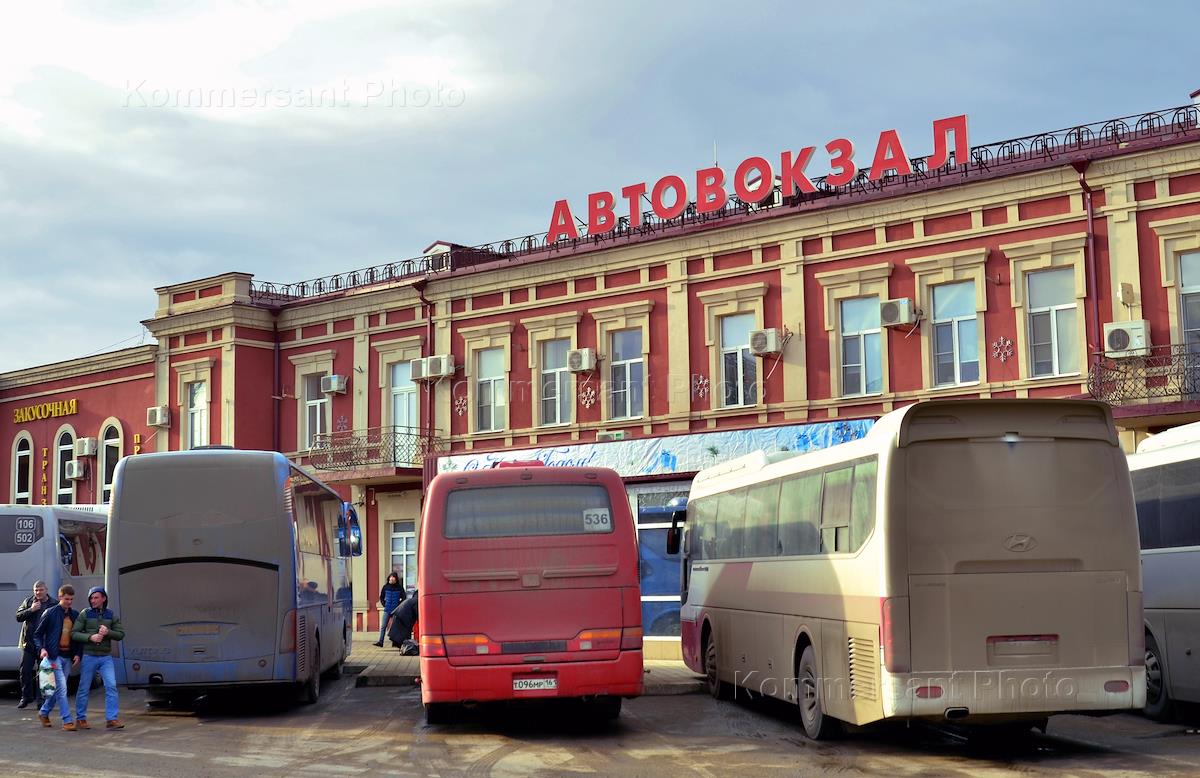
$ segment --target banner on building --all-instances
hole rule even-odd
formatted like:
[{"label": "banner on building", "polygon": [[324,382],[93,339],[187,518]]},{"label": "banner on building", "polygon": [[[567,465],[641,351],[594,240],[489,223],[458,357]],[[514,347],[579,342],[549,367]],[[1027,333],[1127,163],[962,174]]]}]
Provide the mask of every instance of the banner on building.
[{"label": "banner on building", "polygon": [[665,475],[694,472],[759,450],[807,452],[863,437],[873,424],[873,420],[847,420],[743,430],[717,431],[599,443],[585,443],[516,450],[495,451],[439,457],[438,472],[448,472],[486,469],[501,461],[538,460],[549,466],[583,466],[611,468],[624,477]]}]

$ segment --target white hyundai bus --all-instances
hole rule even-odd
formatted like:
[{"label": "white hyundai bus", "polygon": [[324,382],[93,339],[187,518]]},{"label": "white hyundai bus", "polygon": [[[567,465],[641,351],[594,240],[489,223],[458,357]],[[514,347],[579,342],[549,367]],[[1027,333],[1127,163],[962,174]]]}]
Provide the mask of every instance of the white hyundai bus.
[{"label": "white hyundai bus", "polygon": [[1146,439],[1128,459],[1136,500],[1141,541],[1145,604],[1146,715],[1167,721],[1172,715],[1175,702],[1200,703],[1200,422],[1177,427]]},{"label": "white hyundai bus", "polygon": [[805,455],[756,453],[701,472],[693,482],[686,513],[681,625],[685,663],[706,676],[713,696],[728,697],[738,687],[798,704],[806,733],[815,740],[830,735],[839,721],[860,724],[886,719],[917,718],[1030,728],[1061,712],[1102,712],[1141,708],[1145,697],[1141,587],[1136,519],[1128,472],[1108,407],[1096,402],[1047,400],[926,401],[884,415],[864,438]]}]

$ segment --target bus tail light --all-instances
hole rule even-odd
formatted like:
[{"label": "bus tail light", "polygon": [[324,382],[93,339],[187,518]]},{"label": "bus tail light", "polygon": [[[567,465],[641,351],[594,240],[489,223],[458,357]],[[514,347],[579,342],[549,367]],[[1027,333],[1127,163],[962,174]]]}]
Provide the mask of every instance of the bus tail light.
[{"label": "bus tail light", "polygon": [[909,617],[909,604],[907,596],[881,599],[880,640],[885,669],[891,673],[908,673],[911,669]]},{"label": "bus tail light", "polygon": [[568,642],[568,651],[607,650],[616,650],[621,648],[623,640],[622,629],[590,629],[581,631],[574,639]]},{"label": "bus tail light", "polygon": [[915,688],[915,697],[922,699],[940,699],[943,695],[943,688],[935,685],[930,685]]},{"label": "bus tail light", "polygon": [[1128,592],[1127,596],[1129,659],[1130,666],[1145,666],[1145,628],[1143,612],[1143,592]]},{"label": "bus tail light", "polygon": [[434,635],[422,634],[420,637],[420,655],[424,657],[445,657],[447,654],[445,645],[440,635]]},{"label": "bus tail light", "polygon": [[1128,681],[1122,680],[1110,680],[1105,683],[1103,687],[1105,692],[1114,693],[1121,693],[1129,691],[1130,685]]},{"label": "bus tail light", "polygon": [[485,635],[481,634],[474,635],[449,635],[442,638],[447,656],[468,656],[492,654],[500,654],[500,646]]},{"label": "bus tail light", "polygon": [[292,609],[286,612],[282,624],[279,640],[279,653],[294,653],[296,649],[296,610]]},{"label": "bus tail light", "polygon": [[643,648],[643,631],[641,627],[627,627],[622,629],[620,646],[621,650],[639,650]]}]

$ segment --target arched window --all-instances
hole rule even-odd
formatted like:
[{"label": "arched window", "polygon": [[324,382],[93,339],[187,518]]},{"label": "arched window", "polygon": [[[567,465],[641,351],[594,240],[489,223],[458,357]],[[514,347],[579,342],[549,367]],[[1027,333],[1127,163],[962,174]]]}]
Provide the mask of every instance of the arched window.
[{"label": "arched window", "polygon": [[12,487],[13,491],[13,504],[33,504],[33,449],[31,439],[27,433],[22,433],[16,444],[14,451],[14,467]]},{"label": "arched window", "polygon": [[67,505],[74,503],[74,483],[66,477],[67,464],[74,460],[74,435],[70,429],[63,429],[57,438],[56,451],[56,504]]},{"label": "arched window", "polygon": [[111,498],[116,466],[122,455],[123,443],[120,428],[113,423],[104,428],[101,437],[101,443],[99,469],[101,475],[99,500],[101,504],[107,504],[111,502]]}]

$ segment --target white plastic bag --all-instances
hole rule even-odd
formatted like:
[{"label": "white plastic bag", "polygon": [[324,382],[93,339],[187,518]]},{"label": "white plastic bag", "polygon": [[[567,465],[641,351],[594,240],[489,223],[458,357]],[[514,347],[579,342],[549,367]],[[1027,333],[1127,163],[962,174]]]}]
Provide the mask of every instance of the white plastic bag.
[{"label": "white plastic bag", "polygon": [[48,658],[43,658],[39,666],[39,684],[43,697],[48,698],[53,697],[56,691],[56,680],[53,662]]}]

